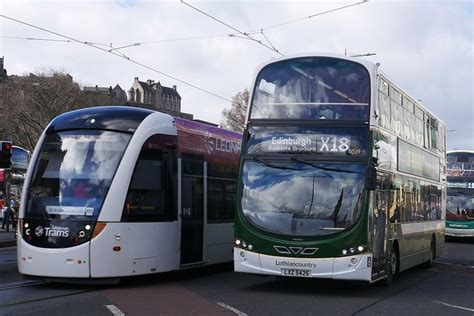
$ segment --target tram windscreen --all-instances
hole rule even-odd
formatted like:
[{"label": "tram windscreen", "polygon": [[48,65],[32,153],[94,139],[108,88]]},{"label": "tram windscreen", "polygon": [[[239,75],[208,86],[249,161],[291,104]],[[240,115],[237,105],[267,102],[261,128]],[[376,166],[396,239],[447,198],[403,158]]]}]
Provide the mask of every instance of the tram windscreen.
[{"label": "tram windscreen", "polygon": [[74,130],[47,134],[36,162],[33,177],[28,187],[26,217],[63,219],[72,217],[90,219],[97,218],[119,163],[132,135],[124,133],[98,130]]},{"label": "tram windscreen", "polygon": [[280,162],[257,159],[260,161],[250,160],[246,161],[243,166],[243,190],[241,204],[243,216],[253,225],[263,230],[273,233],[292,236],[314,236],[331,234],[344,230],[356,223],[362,212],[366,166],[359,164],[336,163],[330,164],[326,163]]},{"label": "tram windscreen", "polygon": [[325,57],[313,57],[311,58],[296,58],[275,63],[265,67],[259,74],[256,81],[251,106],[250,119],[327,119],[350,120],[369,120],[370,79],[368,71],[360,64],[347,60]]}]

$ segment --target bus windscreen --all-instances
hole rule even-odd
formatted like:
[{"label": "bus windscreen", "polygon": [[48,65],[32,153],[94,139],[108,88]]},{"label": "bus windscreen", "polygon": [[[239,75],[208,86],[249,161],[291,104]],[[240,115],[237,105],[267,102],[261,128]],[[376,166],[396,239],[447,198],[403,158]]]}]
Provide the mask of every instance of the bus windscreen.
[{"label": "bus windscreen", "polygon": [[257,78],[251,105],[250,119],[312,119],[369,120],[370,79],[368,71],[360,64],[350,61],[327,57],[313,57],[311,58],[299,58],[287,60],[269,65],[260,72]]}]

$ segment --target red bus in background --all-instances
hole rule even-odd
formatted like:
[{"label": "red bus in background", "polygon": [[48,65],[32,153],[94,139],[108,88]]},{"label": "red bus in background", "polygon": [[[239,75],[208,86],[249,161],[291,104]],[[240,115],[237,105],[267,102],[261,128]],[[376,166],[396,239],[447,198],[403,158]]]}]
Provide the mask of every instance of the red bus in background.
[{"label": "red bus in background", "polygon": [[21,198],[21,193],[27,169],[30,157],[30,152],[23,148],[18,146],[13,146],[12,151],[12,155],[11,159],[12,163],[11,168],[7,169],[0,169],[0,211],[7,206],[7,199],[10,193],[13,193],[19,202]]}]

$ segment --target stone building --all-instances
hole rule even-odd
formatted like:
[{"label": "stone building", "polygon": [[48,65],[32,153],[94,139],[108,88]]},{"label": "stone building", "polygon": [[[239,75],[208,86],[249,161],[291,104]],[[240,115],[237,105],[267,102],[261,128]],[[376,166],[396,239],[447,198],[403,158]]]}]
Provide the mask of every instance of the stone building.
[{"label": "stone building", "polygon": [[154,82],[154,80],[140,81],[138,77],[135,77],[132,87],[128,91],[128,105],[142,107],[166,113],[176,117],[180,117],[193,120],[193,115],[191,114],[181,112],[181,97],[178,92],[175,84],[171,87],[162,86],[160,82]]},{"label": "stone building", "polygon": [[125,91],[117,84],[116,85],[113,89],[111,85],[110,87],[106,87],[92,86],[93,87],[84,86],[82,90],[84,94],[100,95],[106,98],[110,98],[110,103],[113,104],[123,104],[127,102],[127,96]]}]

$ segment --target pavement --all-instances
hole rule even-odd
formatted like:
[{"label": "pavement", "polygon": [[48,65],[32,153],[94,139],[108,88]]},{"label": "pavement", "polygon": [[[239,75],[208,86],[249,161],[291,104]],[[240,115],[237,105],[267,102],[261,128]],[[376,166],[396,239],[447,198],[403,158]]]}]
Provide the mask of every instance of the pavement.
[{"label": "pavement", "polygon": [[11,228],[9,232],[8,232],[0,227],[0,248],[4,247],[8,247],[15,246],[16,244],[16,232],[13,230]]}]

